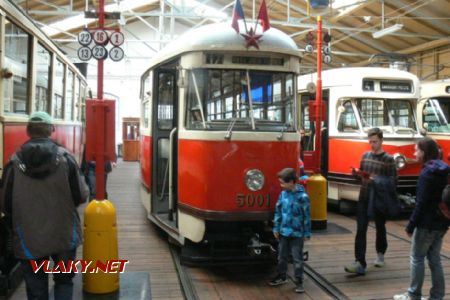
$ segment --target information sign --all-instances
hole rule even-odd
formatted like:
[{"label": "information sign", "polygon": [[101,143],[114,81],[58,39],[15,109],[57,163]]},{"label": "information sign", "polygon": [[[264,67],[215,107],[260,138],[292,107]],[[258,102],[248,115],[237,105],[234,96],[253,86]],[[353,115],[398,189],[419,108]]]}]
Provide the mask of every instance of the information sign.
[{"label": "information sign", "polygon": [[78,42],[83,46],[87,46],[91,43],[92,39],[92,37],[89,31],[87,30],[82,30],[78,35]]},{"label": "information sign", "polygon": [[122,48],[118,47],[114,47],[110,50],[109,55],[109,56],[113,61],[117,61],[115,62],[122,60],[124,57],[124,52]]},{"label": "information sign", "polygon": [[110,41],[113,46],[121,46],[124,42],[124,37],[123,33],[119,32],[113,32],[110,37]]},{"label": "information sign", "polygon": [[78,56],[78,58],[82,61],[87,61],[91,59],[92,57],[92,52],[90,48],[86,46],[82,46],[84,47],[80,47],[77,52]]},{"label": "information sign", "polygon": [[100,45],[97,45],[92,48],[92,55],[95,59],[99,60],[107,58],[108,54],[108,53],[105,47]]},{"label": "information sign", "polygon": [[97,30],[93,32],[93,38],[94,42],[98,45],[106,45],[108,42],[108,35],[106,31],[104,30]]}]

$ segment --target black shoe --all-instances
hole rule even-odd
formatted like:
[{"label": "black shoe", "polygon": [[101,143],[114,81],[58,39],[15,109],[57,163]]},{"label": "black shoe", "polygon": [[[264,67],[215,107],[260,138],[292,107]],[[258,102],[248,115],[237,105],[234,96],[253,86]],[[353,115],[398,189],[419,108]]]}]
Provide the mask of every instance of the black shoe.
[{"label": "black shoe", "polygon": [[287,279],[281,275],[278,275],[270,281],[267,283],[272,286],[276,286],[281,285],[287,283]]}]

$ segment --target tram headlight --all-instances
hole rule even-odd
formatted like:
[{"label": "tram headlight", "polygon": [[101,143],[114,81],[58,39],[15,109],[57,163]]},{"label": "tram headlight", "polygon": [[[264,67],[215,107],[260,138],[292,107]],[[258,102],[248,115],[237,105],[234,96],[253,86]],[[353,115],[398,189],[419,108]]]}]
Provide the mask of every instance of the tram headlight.
[{"label": "tram headlight", "polygon": [[252,191],[256,191],[260,190],[264,186],[265,178],[263,174],[260,170],[256,169],[248,170],[244,178],[246,186]]},{"label": "tram headlight", "polygon": [[400,170],[405,168],[407,163],[407,161],[404,155],[397,153],[393,155],[393,156],[397,170]]}]

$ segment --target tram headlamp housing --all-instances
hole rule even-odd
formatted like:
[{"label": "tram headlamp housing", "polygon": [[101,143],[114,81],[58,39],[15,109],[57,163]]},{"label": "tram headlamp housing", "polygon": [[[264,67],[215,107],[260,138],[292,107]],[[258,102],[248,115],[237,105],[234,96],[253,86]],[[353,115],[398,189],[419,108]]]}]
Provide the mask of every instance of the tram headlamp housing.
[{"label": "tram headlamp housing", "polygon": [[265,181],[265,179],[264,175],[260,170],[256,169],[252,169],[248,171],[247,172],[244,179],[246,186],[252,191],[258,191],[262,189],[264,185]]},{"label": "tram headlamp housing", "polygon": [[407,160],[405,156],[401,154],[397,153],[396,152],[393,156],[397,170],[401,170],[405,168],[407,164]]}]

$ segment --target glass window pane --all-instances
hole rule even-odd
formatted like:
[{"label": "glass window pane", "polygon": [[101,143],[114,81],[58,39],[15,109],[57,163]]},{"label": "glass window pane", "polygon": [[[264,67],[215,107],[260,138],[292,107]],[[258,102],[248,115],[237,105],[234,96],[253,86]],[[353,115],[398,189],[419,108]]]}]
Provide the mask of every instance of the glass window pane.
[{"label": "glass window pane", "polygon": [[75,100],[74,111],[73,116],[76,121],[80,121],[80,104],[81,106],[80,97],[80,79],[77,77],[75,77],[74,94],[74,102]]},{"label": "glass window pane", "polygon": [[64,97],[63,93],[64,89],[64,71],[65,67],[63,63],[58,60],[57,59],[55,70],[54,88],[53,87],[54,92],[54,96],[53,98],[54,102],[53,107],[53,117],[56,119],[62,119],[63,117],[63,111]]},{"label": "glass window pane", "polygon": [[74,95],[73,91],[74,83],[74,74],[73,72],[69,70],[68,73],[67,80],[67,84],[65,102],[65,119],[68,120],[72,120],[73,97]]},{"label": "glass window pane", "polygon": [[343,105],[343,110],[340,115],[338,127],[338,130],[342,132],[354,132],[359,130],[355,114],[353,108],[353,107],[350,101],[346,101]]},{"label": "glass window pane", "polygon": [[170,73],[159,73],[159,86],[158,109],[158,125],[159,129],[164,129],[168,130],[173,128],[173,116],[174,86],[175,86],[174,75]]},{"label": "glass window pane", "polygon": [[29,50],[30,36],[19,27],[7,20],[5,27],[5,57],[4,68],[9,69],[13,75],[11,78],[3,80],[4,100],[4,111],[8,113],[19,113],[26,114],[28,111],[28,101],[27,101],[29,93],[28,88],[29,68]]},{"label": "glass window pane", "polygon": [[51,56],[49,51],[44,48],[40,43],[37,47],[36,64],[37,75],[36,79],[35,104],[35,111],[44,111],[49,112],[49,82],[51,67]]}]

